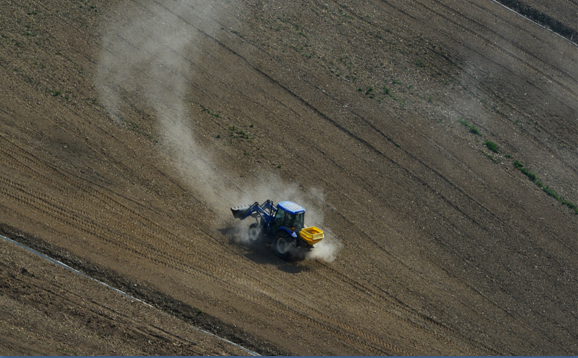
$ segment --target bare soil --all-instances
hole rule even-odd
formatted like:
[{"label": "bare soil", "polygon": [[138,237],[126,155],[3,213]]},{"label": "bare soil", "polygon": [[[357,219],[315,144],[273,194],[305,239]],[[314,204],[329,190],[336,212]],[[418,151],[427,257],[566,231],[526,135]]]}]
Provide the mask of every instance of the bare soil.
[{"label": "bare soil", "polygon": [[[179,1],[82,1],[57,0],[0,3],[0,233],[59,260],[153,306],[136,301],[0,240],[0,354],[167,355],[246,355],[245,351],[192,328],[196,326],[264,355],[577,355],[578,241],[578,186],[578,46],[493,2],[477,0],[359,1],[215,1],[208,3]],[[234,221],[228,207],[270,199],[299,201],[307,210],[309,224],[322,227],[338,249],[337,256],[286,262],[275,257],[269,247],[243,244],[245,224]],[[578,13],[575,1],[553,1],[548,15],[577,30],[567,14]],[[533,181],[513,164],[516,160],[535,177]]]}]

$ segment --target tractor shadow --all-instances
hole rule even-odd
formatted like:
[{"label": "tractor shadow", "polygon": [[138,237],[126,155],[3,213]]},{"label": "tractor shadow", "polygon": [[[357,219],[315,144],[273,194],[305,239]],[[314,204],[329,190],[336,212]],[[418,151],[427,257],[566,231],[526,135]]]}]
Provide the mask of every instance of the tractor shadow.
[{"label": "tractor shadow", "polygon": [[271,247],[271,243],[266,238],[256,242],[250,242],[244,234],[248,228],[241,226],[226,227],[228,228],[217,229],[217,231],[228,239],[228,243],[234,247],[239,254],[256,263],[262,265],[274,266],[281,271],[293,274],[309,271],[312,269],[306,263],[304,255],[299,255],[290,261],[283,260],[276,256]]}]

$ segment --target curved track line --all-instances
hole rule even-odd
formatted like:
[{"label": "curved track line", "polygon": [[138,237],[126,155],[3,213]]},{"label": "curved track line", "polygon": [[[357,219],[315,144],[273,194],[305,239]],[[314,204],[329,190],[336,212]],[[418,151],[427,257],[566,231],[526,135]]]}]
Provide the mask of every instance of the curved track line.
[{"label": "curved track line", "polygon": [[[11,193],[1,186],[0,192],[22,203],[32,207],[51,216],[61,222],[109,243],[172,269],[218,283],[218,285],[253,303],[262,305],[265,300],[277,312],[281,315],[291,314],[304,320],[354,345],[378,355],[390,352],[401,354],[408,354],[376,337],[370,335],[343,322],[334,319],[289,297],[285,297],[292,305],[261,293],[255,293],[250,286],[245,286],[249,291],[248,293],[230,284],[224,277],[236,279],[240,276],[250,281],[256,281],[253,277],[242,272],[233,273],[194,257],[179,260],[167,250],[160,250],[148,245],[144,246],[136,244],[129,236],[117,234],[110,228],[103,228],[95,222],[90,222],[73,214],[44,201],[35,203],[32,199],[25,196],[29,190],[22,185],[0,177],[0,182],[8,184],[20,193]],[[378,349],[372,346],[370,341],[386,349]],[[279,292],[271,286],[267,285],[270,290]],[[195,266],[186,263],[192,260]],[[365,337],[365,342],[358,340]],[[115,236],[119,241],[110,238]],[[86,230],[87,226],[93,230]]]},{"label": "curved track line", "polygon": [[[287,91],[290,93],[294,96],[298,98],[301,102],[305,104],[313,110],[317,112],[322,116],[326,116],[320,112],[314,107],[312,106],[301,98],[297,96],[291,91]],[[256,68],[249,63],[248,64],[252,67],[258,72],[259,72],[266,77],[271,81],[274,82],[282,87],[286,90],[288,89],[283,86],[276,81],[260,70]],[[230,48],[226,46],[224,46],[228,51],[233,52],[233,53],[246,61],[248,61],[242,56],[241,56],[233,50]],[[338,124],[334,122],[333,125],[338,127],[340,129],[347,131],[346,129],[342,127]],[[430,190],[430,191],[434,191],[431,187]],[[463,214],[467,217],[469,217],[470,216]],[[219,43],[221,42],[216,41]],[[217,41],[214,39],[213,39],[213,40]],[[327,117],[326,117],[327,119],[329,118]],[[350,135],[352,134],[350,133],[349,133]],[[429,168],[430,170],[432,169],[430,168]],[[438,175],[440,174],[438,173],[437,173]],[[355,138],[358,139],[360,138]]]},{"label": "curved track line", "polygon": [[[568,87],[539,69],[538,67],[534,66],[515,55],[488,39],[480,37],[476,37],[488,46],[523,65],[533,72],[540,75],[544,79],[549,80],[555,83],[571,97],[578,100],[578,95]],[[505,41],[514,45],[521,51],[527,55],[546,65],[550,65],[539,58],[523,49],[517,42],[506,39],[501,35],[481,24],[475,20],[471,19],[464,15],[448,8],[448,10],[457,14],[480,27],[484,28],[489,32],[493,33],[498,37]],[[422,3],[418,2],[416,4],[422,7],[428,12],[433,13],[448,23],[452,24],[456,27],[475,36],[476,34],[473,30],[455,21],[450,17],[443,14]],[[461,44],[465,48],[466,48],[507,71],[512,71],[476,49],[462,41],[457,40],[445,31],[438,29],[435,30],[442,33],[446,36]],[[390,4],[385,0],[380,0],[404,14],[410,16],[408,13]],[[555,68],[557,70],[577,82],[577,81],[559,69]],[[437,1],[433,0],[431,1],[437,3],[442,7],[448,7]]]},{"label": "curved track line", "polygon": [[[61,262],[51,258],[20,243],[0,235],[0,239],[2,239],[18,246],[38,256],[86,278],[102,285],[109,289],[121,294],[128,298],[146,305],[149,307],[154,308],[154,307],[147,303],[130,295],[107,284],[89,276],[79,271],[74,269],[67,265]],[[235,343],[199,328],[191,325],[191,327],[198,331],[216,338],[222,341],[241,349],[246,352],[254,356],[260,356],[260,355],[245,348]],[[165,312],[158,310],[161,312],[165,313]]]}]

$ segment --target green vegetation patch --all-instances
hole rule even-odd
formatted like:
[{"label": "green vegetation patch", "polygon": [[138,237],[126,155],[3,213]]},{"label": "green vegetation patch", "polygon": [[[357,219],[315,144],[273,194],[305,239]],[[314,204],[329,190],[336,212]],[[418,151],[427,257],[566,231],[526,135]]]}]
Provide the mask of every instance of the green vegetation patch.
[{"label": "green vegetation patch", "polygon": [[496,153],[500,153],[499,152],[497,145],[494,142],[488,141],[484,142],[484,144],[487,148]]},{"label": "green vegetation patch", "polygon": [[475,126],[472,125],[465,121],[460,118],[458,118],[458,122],[463,125],[469,128],[471,133],[481,136],[483,136],[482,135]]},{"label": "green vegetation patch", "polygon": [[514,165],[517,169],[518,169],[524,174],[533,182],[535,182],[537,177],[536,176],[535,174],[530,172],[517,160],[515,160]]}]

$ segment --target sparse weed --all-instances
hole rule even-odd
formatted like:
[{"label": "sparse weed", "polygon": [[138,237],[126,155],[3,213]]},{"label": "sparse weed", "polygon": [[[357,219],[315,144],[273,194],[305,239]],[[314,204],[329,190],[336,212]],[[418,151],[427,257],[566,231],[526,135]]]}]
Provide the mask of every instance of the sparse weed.
[{"label": "sparse weed", "polygon": [[530,172],[525,168],[524,169],[524,165],[517,160],[514,161],[514,166],[518,169],[524,174],[533,182],[537,181],[536,180],[536,175]]},{"label": "sparse weed", "polygon": [[463,125],[469,128],[472,133],[477,135],[482,136],[482,135],[475,126],[472,125],[465,121],[460,118],[458,118],[458,122]]},{"label": "sparse weed", "polygon": [[220,117],[220,114],[219,113],[215,113],[210,110],[211,109],[206,108],[203,106],[201,106],[203,110],[203,112],[206,112],[216,117]]},{"label": "sparse weed", "polygon": [[496,153],[500,153],[499,152],[497,145],[494,142],[488,141],[487,141],[483,143],[487,148]]},{"label": "sparse weed", "polygon": [[501,161],[500,160],[495,158],[491,155],[487,153],[483,152],[485,151],[480,150],[483,154],[494,162],[494,163],[499,164]]},{"label": "sparse weed", "polygon": [[558,195],[555,191],[544,184],[540,181],[538,181],[536,175],[532,173],[525,169],[523,164],[522,164],[517,160],[514,161],[514,166],[518,169],[524,174],[533,182],[537,185],[547,194],[555,199],[563,205],[567,206],[573,210],[578,216],[578,207],[573,203],[566,200]]}]

